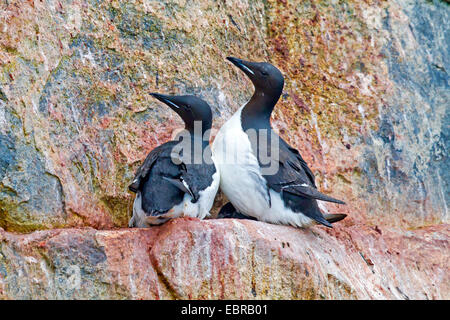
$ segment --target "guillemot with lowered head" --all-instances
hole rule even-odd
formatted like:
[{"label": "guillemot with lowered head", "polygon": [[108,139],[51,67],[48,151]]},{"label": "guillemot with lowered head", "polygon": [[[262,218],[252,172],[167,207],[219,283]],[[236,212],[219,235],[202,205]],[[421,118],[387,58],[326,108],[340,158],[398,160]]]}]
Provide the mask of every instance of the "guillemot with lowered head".
[{"label": "guillemot with lowered head", "polygon": [[331,223],[339,221],[347,216],[343,214],[323,214],[319,208],[318,200],[344,204],[344,202],[326,195],[318,191],[315,182],[315,177],[297,150],[290,146],[273,131],[270,122],[270,116],[282,92],[284,84],[284,79],[280,71],[269,63],[248,62],[237,58],[226,58],[243,71],[252,82],[255,88],[255,92],[249,102],[239,109],[220,129],[213,143],[213,153],[221,176],[220,187],[231,203],[224,206],[218,217],[249,216],[258,220],[278,224],[285,224],[301,227],[305,227],[319,223],[332,228]]},{"label": "guillemot with lowered head", "polygon": [[163,144],[157,147],[150,152],[144,162],[138,169],[129,190],[136,193],[133,209],[133,215],[129,222],[129,227],[145,227],[161,224],[172,218],[184,216],[196,217],[202,219],[208,216],[219,186],[220,175],[215,166],[209,150],[209,138],[212,125],[212,114],[209,105],[201,99],[192,95],[182,96],[173,96],[151,93],[155,98],[166,104],[182,118],[185,124],[185,130],[174,140]]}]

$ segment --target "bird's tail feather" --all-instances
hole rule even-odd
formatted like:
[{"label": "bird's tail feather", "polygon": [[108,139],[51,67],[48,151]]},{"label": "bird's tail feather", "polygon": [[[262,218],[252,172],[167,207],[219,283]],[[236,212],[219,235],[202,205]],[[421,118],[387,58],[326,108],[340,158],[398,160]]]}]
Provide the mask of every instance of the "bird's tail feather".
[{"label": "bird's tail feather", "polygon": [[330,223],[334,223],[342,220],[348,215],[344,214],[325,214],[324,216],[326,220]]}]

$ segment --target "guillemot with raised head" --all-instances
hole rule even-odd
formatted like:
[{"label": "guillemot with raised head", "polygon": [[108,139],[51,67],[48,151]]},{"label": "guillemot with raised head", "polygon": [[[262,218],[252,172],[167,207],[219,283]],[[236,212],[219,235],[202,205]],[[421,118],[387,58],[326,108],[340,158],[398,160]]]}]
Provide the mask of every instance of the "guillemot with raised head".
[{"label": "guillemot with raised head", "polygon": [[213,152],[221,177],[220,187],[231,203],[224,206],[218,217],[235,217],[250,216],[258,220],[278,224],[285,224],[301,227],[305,227],[319,223],[332,228],[331,223],[339,221],[347,216],[343,214],[323,214],[319,208],[318,200],[344,204],[344,202],[326,195],[318,191],[315,182],[315,177],[297,150],[290,146],[273,131],[270,122],[270,116],[282,92],[284,84],[284,79],[280,71],[268,62],[249,62],[236,58],[226,58],[243,71],[252,82],[255,88],[255,92],[249,102],[239,109],[220,129],[213,143]]},{"label": "guillemot with raised head", "polygon": [[196,217],[202,219],[208,216],[219,186],[220,175],[215,166],[209,148],[209,138],[212,125],[212,114],[209,105],[201,99],[192,95],[180,96],[173,96],[151,93],[152,96],[166,104],[182,118],[185,124],[185,130],[174,140],[158,146],[149,153],[144,162],[138,169],[129,190],[137,194],[133,206],[133,215],[129,222],[129,227],[145,227],[161,224],[172,218],[183,216]]}]

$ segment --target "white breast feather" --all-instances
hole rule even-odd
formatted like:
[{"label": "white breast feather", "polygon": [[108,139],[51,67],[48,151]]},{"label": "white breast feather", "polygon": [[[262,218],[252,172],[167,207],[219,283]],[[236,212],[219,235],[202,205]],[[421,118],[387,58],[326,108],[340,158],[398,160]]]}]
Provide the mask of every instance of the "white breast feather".
[{"label": "white breast feather", "polygon": [[242,213],[256,218],[259,220],[279,224],[289,224],[294,226],[303,227],[314,224],[314,221],[300,212],[294,212],[285,206],[280,194],[271,189],[270,194],[271,205],[268,200],[266,180],[262,176],[258,161],[252,150],[247,134],[243,131],[241,123],[241,113],[243,106],[221,127],[214,141],[212,151],[221,175],[220,182],[221,189],[237,210]]}]

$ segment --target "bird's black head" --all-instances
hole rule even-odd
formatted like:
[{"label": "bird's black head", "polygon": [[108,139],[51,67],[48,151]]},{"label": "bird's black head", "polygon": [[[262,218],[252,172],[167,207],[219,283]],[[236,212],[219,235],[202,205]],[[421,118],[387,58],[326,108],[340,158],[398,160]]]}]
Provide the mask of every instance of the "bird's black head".
[{"label": "bird's black head", "polygon": [[192,95],[176,96],[164,95],[156,93],[151,93],[151,95],[162,102],[166,104],[180,116],[183,120],[185,124],[185,128],[192,134],[197,133],[193,131],[195,122],[201,122],[201,134],[203,134],[212,127],[212,113],[209,105],[203,100],[197,97]]},{"label": "bird's black head", "polygon": [[269,63],[265,62],[251,62],[232,57],[227,57],[227,59],[240,69],[247,75],[254,85],[256,90],[267,95],[272,96],[277,96],[277,98],[281,95],[284,84],[284,78],[282,74],[276,67]]}]

